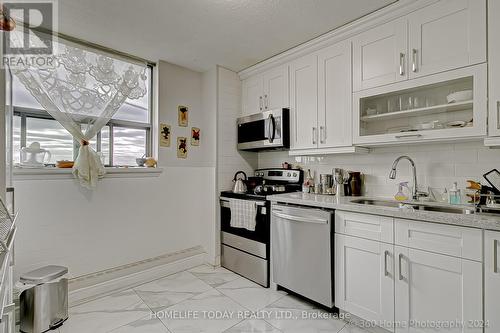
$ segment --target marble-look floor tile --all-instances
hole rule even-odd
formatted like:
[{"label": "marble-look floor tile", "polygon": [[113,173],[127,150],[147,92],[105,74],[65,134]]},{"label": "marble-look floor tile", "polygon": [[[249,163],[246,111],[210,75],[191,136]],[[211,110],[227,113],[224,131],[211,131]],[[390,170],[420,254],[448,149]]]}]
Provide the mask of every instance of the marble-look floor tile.
[{"label": "marble-look floor tile", "polygon": [[149,315],[141,319],[120,327],[111,331],[110,333],[168,333],[169,331],[165,326],[159,319],[153,318]]},{"label": "marble-look floor tile", "polygon": [[91,333],[107,332],[119,327],[140,319],[150,314],[150,310],[133,290],[129,290],[118,293],[76,306],[69,309],[69,319],[58,329],[62,333]]},{"label": "marble-look floor tile", "polygon": [[346,324],[345,322],[339,319],[331,318],[318,318],[318,314],[322,310],[281,310],[276,313],[275,317],[266,320],[272,325],[280,330],[284,333],[336,333],[341,331]]},{"label": "marble-look floor tile", "polygon": [[342,330],[340,333],[368,333],[371,331],[366,330],[352,324],[347,324]]},{"label": "marble-look floor tile", "polygon": [[324,310],[316,308],[317,307],[295,296],[287,295],[276,302],[267,306],[264,311],[269,311],[270,318],[266,319],[270,324],[285,333],[336,333],[341,331],[346,324],[345,322],[335,317],[335,315]]},{"label": "marble-look floor tile", "polygon": [[231,298],[251,311],[257,311],[278,300],[286,295],[286,293],[280,291],[276,291],[269,288],[265,288],[251,281],[244,278],[239,278],[235,280],[219,286],[216,289],[227,296]]},{"label": "marble-look floor tile", "polygon": [[[244,319],[239,314],[247,310],[233,300],[214,289],[206,292],[167,308],[158,313],[158,315],[172,333],[219,333],[233,326]],[[171,316],[179,316],[182,318],[174,318]]]},{"label": "marble-look floor tile", "polygon": [[267,308],[282,309],[287,309],[306,310],[310,310],[314,309],[318,307],[308,302],[303,299],[293,295],[286,295],[275,302],[266,307],[269,307]]},{"label": "marble-look floor tile", "polygon": [[277,329],[270,324],[263,320],[254,320],[248,319],[232,327],[223,333],[281,333],[281,331]]},{"label": "marble-look floor tile", "polygon": [[240,276],[224,268],[220,267],[213,267],[206,265],[202,265],[189,270],[189,272],[213,287],[217,287],[218,286],[234,280],[238,279]]},{"label": "marble-look floor tile", "polygon": [[183,272],[171,275],[134,288],[134,289],[144,302],[154,311],[173,305],[212,289],[210,286],[189,272]]}]

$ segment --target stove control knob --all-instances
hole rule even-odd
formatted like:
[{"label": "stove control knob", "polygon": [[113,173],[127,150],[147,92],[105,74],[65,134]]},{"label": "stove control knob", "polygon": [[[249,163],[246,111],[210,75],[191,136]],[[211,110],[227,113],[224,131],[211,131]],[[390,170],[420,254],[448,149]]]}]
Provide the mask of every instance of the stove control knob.
[{"label": "stove control knob", "polygon": [[287,174],[287,177],[291,177],[291,173],[289,171]]},{"label": "stove control knob", "polygon": [[293,174],[293,177],[297,177],[297,173],[295,171]]}]

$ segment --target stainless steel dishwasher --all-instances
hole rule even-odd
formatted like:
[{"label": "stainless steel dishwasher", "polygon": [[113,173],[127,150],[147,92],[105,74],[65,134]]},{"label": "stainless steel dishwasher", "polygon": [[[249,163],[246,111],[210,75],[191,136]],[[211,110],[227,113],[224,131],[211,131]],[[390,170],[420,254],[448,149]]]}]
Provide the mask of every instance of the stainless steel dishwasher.
[{"label": "stainless steel dishwasher", "polygon": [[280,286],[330,308],[334,305],[333,301],[332,254],[332,232],[332,211],[306,207],[301,207],[279,204],[273,204],[271,218],[271,247],[273,282]]}]

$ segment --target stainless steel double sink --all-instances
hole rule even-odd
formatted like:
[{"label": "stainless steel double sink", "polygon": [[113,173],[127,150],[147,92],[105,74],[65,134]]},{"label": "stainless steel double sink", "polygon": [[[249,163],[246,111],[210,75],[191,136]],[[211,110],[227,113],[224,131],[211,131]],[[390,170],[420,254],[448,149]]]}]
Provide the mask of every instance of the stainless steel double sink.
[{"label": "stainless steel double sink", "polygon": [[475,211],[474,207],[456,207],[446,206],[441,204],[437,205],[434,205],[430,203],[410,202],[400,202],[387,200],[375,199],[358,199],[356,200],[352,200],[351,203],[358,204],[374,206],[389,207],[396,208],[413,210],[418,211],[427,211],[444,213],[463,214],[473,214]]}]

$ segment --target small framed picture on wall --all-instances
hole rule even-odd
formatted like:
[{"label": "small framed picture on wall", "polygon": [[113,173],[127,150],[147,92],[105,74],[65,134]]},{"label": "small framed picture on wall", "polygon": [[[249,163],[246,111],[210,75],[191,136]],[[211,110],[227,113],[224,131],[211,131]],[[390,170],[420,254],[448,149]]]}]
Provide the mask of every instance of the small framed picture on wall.
[{"label": "small framed picture on wall", "polygon": [[161,123],[160,124],[160,147],[170,147],[171,139],[171,126],[167,124]]},{"label": "small framed picture on wall", "polygon": [[178,126],[183,127],[187,127],[188,125],[188,115],[189,111],[187,106],[178,105]]},{"label": "small framed picture on wall", "polygon": [[194,146],[199,146],[200,144],[200,129],[196,127],[192,127],[191,132],[191,145]]},{"label": "small framed picture on wall", "polygon": [[187,149],[187,138],[185,137],[177,137],[177,157],[179,158],[186,159],[188,150]]}]

